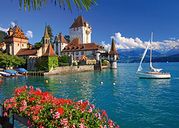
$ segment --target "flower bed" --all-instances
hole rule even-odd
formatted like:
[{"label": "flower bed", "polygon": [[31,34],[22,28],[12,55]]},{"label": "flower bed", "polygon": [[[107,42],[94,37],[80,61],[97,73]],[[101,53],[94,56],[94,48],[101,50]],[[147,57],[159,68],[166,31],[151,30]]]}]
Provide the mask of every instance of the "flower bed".
[{"label": "flower bed", "polygon": [[119,126],[115,124],[112,120],[108,119],[108,117],[105,111],[96,109],[94,105],[89,103],[88,101],[80,101],[76,102],[70,99],[57,98],[48,92],[42,92],[39,88],[35,89],[31,85],[28,89],[27,85],[19,88],[15,89],[14,96],[12,98],[5,100],[4,105],[5,109],[4,116],[9,116],[8,112],[17,114],[22,117],[30,119],[28,121],[28,125],[31,126],[42,128],[96,128],[119,128]]}]

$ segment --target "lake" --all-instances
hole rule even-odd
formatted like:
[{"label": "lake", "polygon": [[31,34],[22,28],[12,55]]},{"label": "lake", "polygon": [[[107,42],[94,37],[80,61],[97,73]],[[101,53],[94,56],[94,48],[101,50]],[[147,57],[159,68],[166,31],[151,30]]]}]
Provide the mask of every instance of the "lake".
[{"label": "lake", "polygon": [[[57,97],[67,98],[71,98],[75,100],[88,100],[93,103],[99,108],[107,111],[109,117],[116,122],[123,128],[174,128],[179,127],[179,63],[154,63],[154,66],[162,68],[166,71],[171,73],[172,77],[171,79],[141,79],[137,78],[135,74],[138,66],[138,64],[132,63],[120,63],[117,70],[106,69],[102,71],[88,72],[65,75],[59,75],[40,77],[31,77],[33,76],[26,77],[21,77],[9,78],[3,79],[4,83],[0,84],[0,98],[1,104],[4,98],[11,97],[14,89],[19,86],[28,85],[32,85],[36,87],[40,87],[44,91],[48,91]],[[49,81],[46,85],[45,80]],[[145,63],[144,67],[148,65]]]}]

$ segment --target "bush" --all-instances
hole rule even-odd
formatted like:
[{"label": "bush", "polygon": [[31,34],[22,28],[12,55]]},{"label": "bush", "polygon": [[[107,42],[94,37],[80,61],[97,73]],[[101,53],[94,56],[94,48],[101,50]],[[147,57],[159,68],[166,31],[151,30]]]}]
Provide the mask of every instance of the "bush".
[{"label": "bush", "polygon": [[29,121],[28,121],[30,126],[33,126],[42,128],[79,128],[77,127],[84,128],[119,128],[119,126],[115,124],[112,120],[109,119],[105,111],[103,110],[95,109],[94,105],[89,103],[89,101],[80,101],[76,102],[70,99],[57,98],[52,96],[53,95],[48,92],[43,92],[39,89],[34,89],[33,86],[27,87],[28,86],[24,86],[16,89],[15,88],[14,97],[8,99],[4,102],[4,106],[6,111],[4,112],[4,116],[9,116],[7,111],[10,111],[10,113],[15,113],[23,117],[28,117]]},{"label": "bush", "polygon": [[69,63],[70,59],[70,57],[66,55],[62,55],[64,56],[60,56],[59,59],[59,64],[60,62],[63,63]]},{"label": "bush", "polygon": [[109,63],[110,62],[106,60],[102,60],[102,66],[107,66]]}]

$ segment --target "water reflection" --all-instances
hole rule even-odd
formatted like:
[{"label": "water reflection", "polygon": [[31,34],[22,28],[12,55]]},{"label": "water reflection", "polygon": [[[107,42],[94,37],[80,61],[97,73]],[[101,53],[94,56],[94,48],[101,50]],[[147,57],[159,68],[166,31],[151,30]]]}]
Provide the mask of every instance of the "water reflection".
[{"label": "water reflection", "polygon": [[[75,99],[81,99],[88,100],[92,98],[93,90],[93,86],[95,86],[91,83],[92,79],[92,77],[90,77],[88,73],[88,75],[82,74],[74,74],[70,76],[67,77],[63,76],[47,76],[43,79],[48,80],[48,82],[45,87],[48,90],[58,97],[70,98]],[[74,91],[71,91],[72,90]]]}]

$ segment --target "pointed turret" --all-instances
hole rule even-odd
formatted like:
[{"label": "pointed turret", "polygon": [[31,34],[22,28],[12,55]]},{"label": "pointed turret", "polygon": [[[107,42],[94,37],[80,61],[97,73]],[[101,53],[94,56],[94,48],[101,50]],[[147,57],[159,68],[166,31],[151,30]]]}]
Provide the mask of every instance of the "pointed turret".
[{"label": "pointed turret", "polygon": [[45,28],[43,39],[44,40],[43,43],[45,44],[49,44],[50,42],[50,35],[49,37],[47,26]]},{"label": "pointed turret", "polygon": [[43,56],[55,56],[56,55],[53,49],[51,44],[49,44],[47,49],[45,53],[44,52]]},{"label": "pointed turret", "polygon": [[112,55],[118,55],[118,52],[117,52],[114,39],[112,39],[111,49],[110,50],[109,54]]},{"label": "pointed turret", "polygon": [[45,27],[44,38],[50,38],[50,35],[49,37],[47,26]]},{"label": "pointed turret", "polygon": [[43,54],[45,54],[49,44],[50,44],[50,35],[49,37],[47,26],[45,26],[45,29],[43,39],[42,53]]},{"label": "pointed turret", "polygon": [[116,49],[115,42],[113,38],[112,40],[111,49],[110,50],[108,58],[109,57],[110,64],[110,68],[115,69],[117,68],[117,61],[119,57],[119,55]]}]

